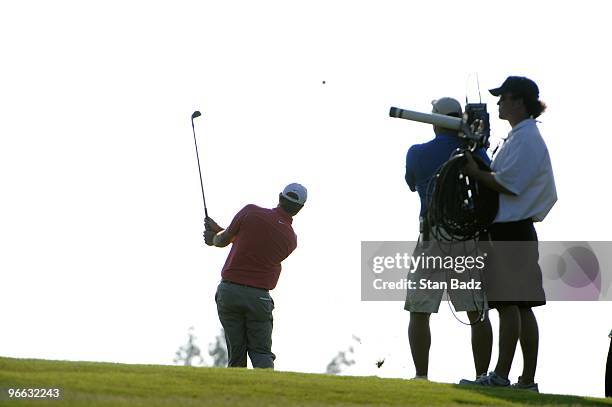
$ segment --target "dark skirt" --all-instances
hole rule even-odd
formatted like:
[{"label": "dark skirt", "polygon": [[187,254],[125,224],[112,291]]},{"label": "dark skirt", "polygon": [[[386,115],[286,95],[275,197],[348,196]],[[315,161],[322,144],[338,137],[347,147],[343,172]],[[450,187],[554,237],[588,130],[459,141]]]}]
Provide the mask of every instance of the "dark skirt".
[{"label": "dark skirt", "polygon": [[484,285],[491,309],[511,305],[516,305],[520,307],[533,307],[540,306],[546,303],[542,282],[542,273],[538,263],[539,255],[537,234],[531,219],[512,222],[494,223],[488,230],[488,235],[482,243],[486,252],[487,246],[490,254],[485,271],[483,275]]}]

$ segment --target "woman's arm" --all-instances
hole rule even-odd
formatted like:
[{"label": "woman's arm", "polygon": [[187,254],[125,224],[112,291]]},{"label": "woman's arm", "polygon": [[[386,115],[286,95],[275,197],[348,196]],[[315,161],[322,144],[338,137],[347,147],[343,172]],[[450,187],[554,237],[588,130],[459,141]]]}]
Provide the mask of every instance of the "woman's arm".
[{"label": "woman's arm", "polygon": [[465,154],[467,161],[463,171],[467,176],[473,178],[487,187],[491,189],[499,192],[516,196],[516,194],[509,190],[499,183],[497,181],[494,176],[493,172],[481,170],[478,165],[474,160],[470,152],[468,150]]}]

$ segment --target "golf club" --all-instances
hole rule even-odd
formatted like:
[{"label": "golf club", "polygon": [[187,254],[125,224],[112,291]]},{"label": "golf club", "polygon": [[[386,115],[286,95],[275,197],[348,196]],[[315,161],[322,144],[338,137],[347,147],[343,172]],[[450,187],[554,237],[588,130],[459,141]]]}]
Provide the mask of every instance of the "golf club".
[{"label": "golf club", "polygon": [[205,217],[208,217],[207,209],[204,192],[203,185],[200,163],[198,149],[196,138],[194,123],[194,119],[201,116],[201,113],[198,111],[194,111],[192,115],[191,116],[191,121],[194,139],[195,148],[199,174],[202,194],[203,201],[205,214]]}]

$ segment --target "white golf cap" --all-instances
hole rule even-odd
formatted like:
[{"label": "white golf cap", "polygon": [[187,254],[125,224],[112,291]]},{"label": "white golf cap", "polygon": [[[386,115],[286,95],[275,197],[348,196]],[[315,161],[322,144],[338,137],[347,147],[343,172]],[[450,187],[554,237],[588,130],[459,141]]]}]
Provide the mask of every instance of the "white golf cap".
[{"label": "white golf cap", "polygon": [[460,103],[456,99],[448,97],[442,97],[444,98],[437,99],[432,101],[432,113],[436,113],[446,115],[452,114],[454,113],[460,116],[462,115],[462,108]]},{"label": "white golf cap", "polygon": [[307,197],[307,189],[300,184],[296,183],[292,183],[287,185],[282,192],[282,196],[289,200],[289,201],[303,205],[306,201]]}]

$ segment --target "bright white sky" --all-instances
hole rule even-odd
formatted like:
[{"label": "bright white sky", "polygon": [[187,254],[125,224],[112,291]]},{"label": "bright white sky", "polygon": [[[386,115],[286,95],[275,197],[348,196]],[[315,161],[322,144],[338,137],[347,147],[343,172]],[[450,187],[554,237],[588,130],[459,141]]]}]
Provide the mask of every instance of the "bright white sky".
[{"label": "bright white sky", "polygon": [[[560,201],[537,229],[541,240],[610,240],[608,176],[611,141],[600,121],[606,117],[611,91],[609,50],[611,7],[607,1],[555,2],[438,1],[434,2],[375,1],[139,2],[20,1],[0,5],[0,33],[3,62],[0,66],[0,226],[0,253],[2,328],[0,351],[2,356],[140,363],[171,363],[176,349],[186,341],[188,328],[193,325],[203,349],[220,329],[213,297],[227,250],[205,247],[201,238],[203,211],[189,117],[196,108],[204,114],[196,121],[209,214],[225,226],[245,203],[274,206],[281,187],[294,180],[308,186],[310,201],[294,222],[300,247],[286,262],[275,297],[274,349],[279,370],[322,372],[336,352],[352,344],[352,333],[362,338],[351,374],[411,377],[415,374],[406,337],[408,316],[401,303],[360,303],[360,241],[365,240],[413,240],[417,233],[418,198],[403,181],[405,152],[411,144],[432,138],[431,126],[388,118],[390,105],[429,112],[431,99],[449,95],[462,101],[477,94],[473,72],[479,73],[483,99],[492,114],[493,145],[510,127],[497,118],[496,100],[485,92],[512,74],[529,76],[537,82],[549,107],[539,125],[551,153]],[[602,396],[608,331],[612,328],[611,303],[551,303],[536,310],[542,335],[537,379],[542,391]],[[455,321],[444,303],[439,315],[432,317],[431,380],[451,382],[473,375],[468,329]],[[519,350],[511,374],[515,380],[523,367]],[[388,359],[379,371],[374,364],[381,357]]]}]

